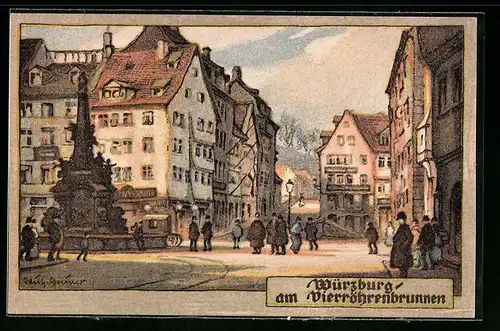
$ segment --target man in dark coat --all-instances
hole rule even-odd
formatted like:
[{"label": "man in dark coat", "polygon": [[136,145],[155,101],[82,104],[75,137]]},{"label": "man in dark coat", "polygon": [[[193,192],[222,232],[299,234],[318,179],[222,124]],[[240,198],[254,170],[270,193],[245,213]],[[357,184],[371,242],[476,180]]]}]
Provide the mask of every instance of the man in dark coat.
[{"label": "man in dark coat", "polygon": [[318,230],[315,223],[313,222],[313,218],[309,216],[305,229],[306,235],[306,239],[307,241],[308,239],[309,243],[310,250],[313,250],[313,246],[315,250],[318,250],[317,238],[317,234]]},{"label": "man in dark coat", "polygon": [[426,214],[422,220],[423,224],[417,244],[420,247],[423,265],[422,270],[428,270],[432,269],[432,264],[430,256],[432,250],[435,244],[435,233],[433,228],[430,223],[430,219]]},{"label": "man in dark coat", "polygon": [[134,226],[134,232],[133,236],[137,246],[139,250],[144,250],[145,243],[144,242],[144,236],[143,223],[141,220],[138,225],[137,222]]},{"label": "man in dark coat", "polygon": [[259,214],[256,214],[256,218],[252,224],[251,224],[247,235],[247,239],[250,241],[250,246],[255,250],[251,253],[254,254],[261,254],[261,250],[264,245],[264,240],[266,235],[266,231],[264,226],[262,222],[261,222],[259,218]]},{"label": "man in dark coat", "polygon": [[32,260],[31,255],[30,256],[31,251],[34,247],[35,243],[35,235],[30,225],[26,224],[23,228],[21,232],[21,243],[20,258],[22,259],[23,255],[25,255],[24,260],[28,261]]},{"label": "man in dark coat", "polygon": [[203,226],[201,230],[202,235],[203,233],[204,239],[204,246],[203,251],[212,251],[212,247],[211,242],[213,234],[212,229],[212,224],[209,216],[206,216],[206,221]]},{"label": "man in dark coat", "polygon": [[271,255],[275,254],[276,253],[278,249],[276,243],[276,229],[277,215],[278,214],[274,213],[272,215],[272,219],[268,222],[266,226],[267,242],[271,247]]},{"label": "man in dark coat", "polygon": [[368,227],[365,233],[365,237],[368,239],[369,254],[378,254],[378,249],[377,245],[378,237],[379,239],[378,233],[374,226],[372,222],[368,222]]},{"label": "man in dark coat", "polygon": [[288,243],[287,224],[284,220],[282,216],[280,215],[276,224],[276,232],[275,243],[278,248],[277,254],[281,255],[285,255],[286,253],[286,244]]},{"label": "man in dark coat", "polygon": [[62,244],[62,231],[60,226],[58,222],[54,219],[49,224],[47,228],[47,230],[49,237],[49,241],[51,245],[51,247],[49,251],[47,260],[50,262],[50,261],[54,261],[54,253],[56,253],[56,258],[57,260],[61,259],[59,257]]},{"label": "man in dark coat", "polygon": [[400,223],[400,225],[397,230],[394,236],[393,240],[393,244],[390,256],[390,266],[393,268],[398,268],[400,271],[400,278],[408,278],[408,270],[412,264],[412,252],[411,248],[413,239],[413,235],[408,224],[406,224],[407,217],[404,212],[398,212],[396,221]]},{"label": "man in dark coat", "polygon": [[189,251],[192,251],[197,252],[197,241],[200,235],[198,226],[196,222],[197,219],[196,216],[192,216],[192,221],[189,226],[189,232],[188,236],[190,241],[190,247]]}]

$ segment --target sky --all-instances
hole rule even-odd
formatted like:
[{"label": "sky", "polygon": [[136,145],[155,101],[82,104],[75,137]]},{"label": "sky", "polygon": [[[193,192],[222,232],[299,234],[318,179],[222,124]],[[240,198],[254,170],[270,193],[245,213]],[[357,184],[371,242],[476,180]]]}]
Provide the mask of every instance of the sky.
[{"label": "sky", "polygon": [[[322,130],[332,129],[332,116],[342,114],[345,109],[352,109],[359,112],[387,112],[388,99],[385,91],[403,27],[181,27],[180,31],[188,41],[197,43],[202,47],[209,46],[212,50],[212,59],[226,68],[226,73],[230,74],[233,66],[237,65],[241,66],[243,79],[249,86],[260,89],[260,94],[273,109],[273,117],[278,123],[282,114],[286,113],[295,117],[307,127]],[[22,38],[43,38],[50,50],[61,50],[96,49],[102,47],[102,34],[107,27],[41,27],[31,26],[22,28]],[[142,26],[110,26],[110,30],[113,34],[113,44],[119,48],[125,46],[142,31]]]}]

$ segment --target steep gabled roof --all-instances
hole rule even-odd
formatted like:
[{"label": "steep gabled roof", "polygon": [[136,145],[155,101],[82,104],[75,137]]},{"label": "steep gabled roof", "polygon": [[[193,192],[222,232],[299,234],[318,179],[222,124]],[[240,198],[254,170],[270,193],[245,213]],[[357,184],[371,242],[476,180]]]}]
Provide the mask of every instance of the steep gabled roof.
[{"label": "steep gabled roof", "polygon": [[157,48],[157,40],[165,40],[170,43],[181,44],[188,44],[188,41],[181,35],[176,27],[164,26],[146,26],[139,35],[126,46],[126,47],[121,50],[121,52],[132,52],[149,50]]},{"label": "steep gabled roof", "polygon": [[355,121],[357,126],[365,140],[372,149],[376,152],[390,152],[390,145],[380,145],[379,134],[386,129],[389,125],[389,120],[388,115],[383,113],[369,114],[365,114],[355,113],[350,111],[351,116],[353,117]]},{"label": "steep gabled roof", "polygon": [[27,100],[31,100],[53,98],[59,98],[76,97],[77,91],[68,74],[74,67],[78,67],[79,70],[86,73],[89,78],[92,75],[98,64],[92,63],[70,64],[64,63],[53,63],[45,68],[37,65],[29,69],[37,68],[41,70],[42,74],[42,85],[33,86],[29,86],[27,82],[23,82],[20,92],[21,96]]},{"label": "steep gabled roof", "polygon": [[416,29],[416,27],[409,29],[403,31],[401,35],[400,42],[394,58],[393,65],[387,87],[385,93],[388,94],[390,93],[390,90],[394,83],[397,72],[399,68],[400,59],[404,52],[406,45],[406,43],[410,35],[411,29]]},{"label": "steep gabled roof", "polygon": [[21,39],[20,44],[20,68],[18,68],[22,71],[28,63],[31,60],[43,43],[43,39]]},{"label": "steep gabled roof", "polygon": [[[158,59],[154,50],[133,51],[119,52],[114,53],[108,60],[93,91],[90,96],[90,102],[92,106],[110,106],[126,104],[167,104],[172,100],[181,86],[188,69],[197,50],[197,44],[185,44],[181,45],[169,44],[169,52],[182,52],[177,68],[169,68],[165,59]],[[117,101],[105,100],[100,99],[100,89],[111,80],[118,80],[130,86],[130,88],[137,90],[135,97],[130,100]],[[158,80],[171,80],[164,95],[160,97],[152,96],[151,89]]]}]

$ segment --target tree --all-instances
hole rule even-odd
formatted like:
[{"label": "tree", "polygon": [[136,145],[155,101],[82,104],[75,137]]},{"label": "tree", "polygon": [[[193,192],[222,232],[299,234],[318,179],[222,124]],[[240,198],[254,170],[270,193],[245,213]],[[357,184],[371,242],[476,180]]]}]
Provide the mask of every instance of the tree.
[{"label": "tree", "polygon": [[310,154],[314,154],[314,152],[320,145],[320,135],[319,130],[313,129],[307,130],[300,126],[299,125],[296,135],[297,146],[299,149],[303,149],[306,153]]},{"label": "tree", "polygon": [[278,132],[278,139],[285,144],[286,147],[293,147],[296,138],[296,134],[299,127],[297,119],[293,117],[286,114],[282,114],[280,122],[280,129]]}]

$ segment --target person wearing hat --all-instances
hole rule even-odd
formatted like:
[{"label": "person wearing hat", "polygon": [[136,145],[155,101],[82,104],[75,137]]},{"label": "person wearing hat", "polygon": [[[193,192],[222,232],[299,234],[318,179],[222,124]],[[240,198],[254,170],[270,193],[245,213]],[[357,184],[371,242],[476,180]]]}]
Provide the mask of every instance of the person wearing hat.
[{"label": "person wearing hat", "polygon": [[309,242],[309,248],[312,252],[313,248],[318,251],[317,236],[318,230],[316,225],[314,222],[312,217],[308,217],[307,223],[305,227],[306,236],[306,240],[310,241]]},{"label": "person wearing hat", "polygon": [[377,231],[372,222],[368,222],[368,227],[365,233],[365,237],[368,239],[369,254],[378,254],[378,250],[377,243],[379,236]]},{"label": "person wearing hat", "polygon": [[412,249],[413,235],[409,226],[406,222],[407,218],[406,213],[401,211],[397,213],[396,221],[400,224],[394,236],[393,240],[393,244],[390,256],[390,267],[400,269],[400,278],[408,278],[408,270],[412,265],[413,260],[412,253]]},{"label": "person wearing hat", "polygon": [[200,235],[198,226],[196,222],[197,220],[196,216],[192,216],[192,221],[189,226],[189,232],[188,236],[190,241],[190,247],[189,251],[192,251],[197,252],[197,241]]},{"label": "person wearing hat", "polygon": [[232,235],[233,235],[233,249],[240,249],[239,242],[240,244],[240,240],[243,235],[243,230],[241,226],[241,221],[238,219],[236,219]]},{"label": "person wearing hat", "polygon": [[212,247],[211,242],[213,234],[212,228],[212,224],[210,220],[210,218],[207,214],[206,219],[206,220],[201,230],[202,235],[203,233],[204,239],[204,246],[203,251],[212,251]]}]

